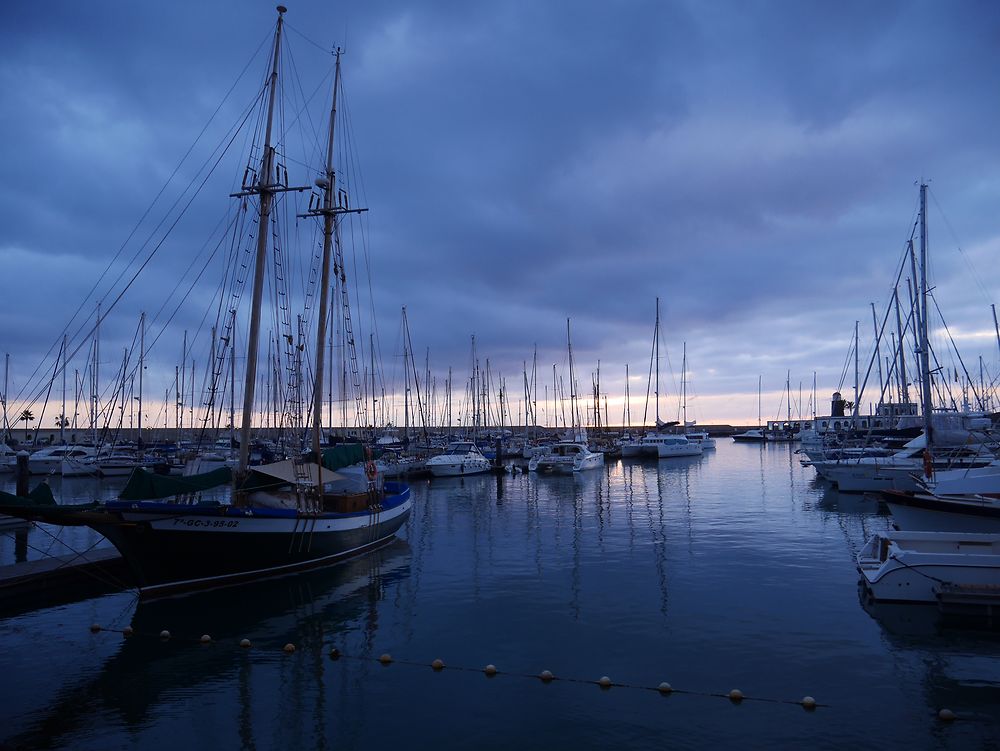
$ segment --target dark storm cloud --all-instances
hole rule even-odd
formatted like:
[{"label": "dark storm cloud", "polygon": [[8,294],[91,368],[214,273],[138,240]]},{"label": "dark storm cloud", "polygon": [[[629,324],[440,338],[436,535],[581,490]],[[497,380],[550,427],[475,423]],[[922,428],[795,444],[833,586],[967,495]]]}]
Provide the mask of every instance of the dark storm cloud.
[{"label": "dark storm cloud", "polygon": [[[956,237],[932,214],[938,299],[950,305],[949,322],[965,333],[986,330],[997,286],[989,271],[998,243],[996,208],[1000,196],[996,54],[1000,14],[994,4],[732,2],[369,3],[353,6],[304,3],[290,5],[288,42],[304,89],[309,95],[329,71],[329,58],[314,46],[344,45],[347,100],[371,213],[371,253],[383,354],[397,345],[400,306],[407,305],[414,347],[440,375],[450,364],[463,379],[474,332],[480,349],[512,381],[538,343],[540,368],[565,361],[565,319],[571,318],[581,384],[599,359],[609,394],[621,396],[625,362],[645,381],[655,297],[661,297],[664,331],[675,372],[685,339],[705,420],[754,417],[757,373],[779,391],[789,369],[796,384],[819,372],[821,394],[837,387],[856,319],[870,332],[870,302],[883,307],[913,218],[916,179],[927,176]],[[0,126],[5,149],[0,256],[16,279],[3,311],[4,349],[32,368],[131,230],[256,49],[246,76],[202,144],[215,144],[251,97],[261,77],[274,13],[272,3],[162,4],[64,3],[8,9],[0,74],[5,99]],[[154,306],[213,230],[242,156],[210,180],[136,292]],[[215,281],[207,272],[171,327],[196,330]],[[982,351],[997,370],[990,341],[969,337],[971,361]],[[132,302],[118,335],[129,340],[140,305]],[[173,340],[160,362],[170,370],[181,346]],[[184,164],[175,184],[187,184],[200,161]]]}]

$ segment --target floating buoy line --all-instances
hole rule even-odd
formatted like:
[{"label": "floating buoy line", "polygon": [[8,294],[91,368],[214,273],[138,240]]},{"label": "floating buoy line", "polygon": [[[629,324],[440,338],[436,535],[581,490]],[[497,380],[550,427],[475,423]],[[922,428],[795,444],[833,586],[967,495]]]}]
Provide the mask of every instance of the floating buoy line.
[{"label": "floating buoy line", "polygon": [[[376,657],[348,655],[333,645],[327,653],[331,661],[349,660],[360,662],[378,663],[383,668],[399,665],[408,667],[429,668],[436,673],[455,671],[481,674],[490,679],[500,676],[529,679],[545,684],[558,683],[587,684],[597,686],[604,691],[619,688],[655,692],[662,696],[669,696],[673,694],[728,699],[731,703],[758,702],[776,704],[797,705],[808,711],[831,706],[817,702],[811,695],[796,700],[745,695],[738,687],[722,693],[675,688],[668,682],[662,682],[655,686],[614,681],[607,675],[592,679],[556,675],[548,669],[533,673],[500,670],[493,664],[477,667],[446,664],[440,657],[429,661],[418,661],[399,659],[388,653],[382,653]],[[88,628],[95,634],[106,632],[121,634],[125,638],[133,639],[140,635],[164,641],[186,641],[208,647],[217,648],[222,644],[209,634],[179,640],[166,628],[157,634],[137,634],[130,625],[120,629],[106,627],[95,623]],[[951,710],[942,708],[937,715],[943,722],[950,722],[957,717]],[[250,639],[244,638],[232,645],[243,652],[252,648],[252,643]],[[276,650],[290,656],[296,652],[296,644],[288,643]]]}]

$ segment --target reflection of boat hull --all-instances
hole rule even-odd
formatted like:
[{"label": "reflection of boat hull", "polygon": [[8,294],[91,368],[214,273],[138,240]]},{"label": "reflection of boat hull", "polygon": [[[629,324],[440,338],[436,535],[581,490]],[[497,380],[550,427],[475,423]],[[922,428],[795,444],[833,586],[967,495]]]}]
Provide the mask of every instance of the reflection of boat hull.
[{"label": "reflection of boat hull", "polygon": [[465,461],[454,463],[443,463],[433,464],[429,460],[426,466],[434,477],[454,477],[471,475],[484,473],[489,471],[491,467],[489,460],[483,459]]}]

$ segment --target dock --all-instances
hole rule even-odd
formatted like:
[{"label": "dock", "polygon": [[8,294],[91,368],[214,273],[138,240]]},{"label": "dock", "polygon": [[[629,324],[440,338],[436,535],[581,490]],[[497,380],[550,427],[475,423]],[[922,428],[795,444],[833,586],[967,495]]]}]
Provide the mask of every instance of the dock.
[{"label": "dock", "polygon": [[99,548],[83,554],[72,554],[22,562],[0,567],[0,610],[6,612],[23,610],[75,601],[97,595],[120,591],[133,585],[131,574],[117,550],[113,548]]}]

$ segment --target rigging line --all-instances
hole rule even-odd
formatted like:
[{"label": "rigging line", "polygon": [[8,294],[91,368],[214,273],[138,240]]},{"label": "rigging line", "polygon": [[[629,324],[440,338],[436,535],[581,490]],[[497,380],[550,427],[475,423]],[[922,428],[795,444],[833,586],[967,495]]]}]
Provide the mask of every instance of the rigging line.
[{"label": "rigging line", "polygon": [[[308,168],[309,164],[314,164],[319,163],[319,156],[322,146],[320,142],[320,136],[308,105],[317,95],[334,72],[331,68],[308,97],[306,97],[290,45],[286,49],[292,73],[292,80],[298,87],[298,94],[302,100],[302,104],[294,118],[289,124],[289,128],[295,125],[301,118],[304,113],[312,134],[312,155],[308,158],[304,153],[302,157],[310,160],[308,164],[299,164]],[[296,161],[286,155],[282,155],[291,161]],[[304,137],[303,144],[307,141]],[[293,94],[296,89],[292,88]]]},{"label": "rigging line", "polygon": [[[178,281],[149,321],[151,327],[158,324],[161,315],[163,315],[171,298],[180,290],[182,284],[195,267],[195,263],[208,245],[211,239],[222,227],[227,218],[225,214],[213,229],[208,238],[186,268]],[[224,227],[216,246],[205,261],[206,265],[212,261],[224,240],[228,238],[230,229],[234,227],[239,215],[235,213],[229,221],[228,226]],[[166,328],[175,316],[179,307],[190,293],[190,289],[178,303],[174,310],[163,324],[161,328]],[[189,284],[194,285],[204,272],[204,267]],[[155,343],[156,339],[151,342]]]},{"label": "rigging line", "polygon": [[331,50],[316,42],[286,21],[284,23],[284,28],[288,29],[296,33],[306,41],[329,55]]},{"label": "rigging line", "polygon": [[[70,337],[72,341],[80,338],[80,343],[73,352],[73,357],[77,354],[84,345],[84,344],[93,334],[97,327],[107,316],[111,309],[121,298],[155,254],[177,224],[184,215],[187,209],[203,187],[231,145],[237,134],[252,112],[252,108],[247,111],[246,115],[234,133],[233,137],[220,154],[215,164],[207,174],[196,192],[195,192],[154,248],[150,255],[142,265],[139,270],[119,294],[112,306],[108,308],[104,315],[84,334],[87,324],[83,323]],[[164,218],[159,222],[133,257],[130,263],[135,263],[143,249],[147,247],[153,236],[159,229],[167,219],[170,213],[180,202],[183,197],[184,193],[181,194],[170,208]],[[30,384],[35,380],[39,370],[52,351],[52,346],[50,348],[17,396],[19,401],[26,392],[30,395],[33,388]],[[115,285],[124,277],[128,266],[126,266],[115,281]],[[74,320],[83,306],[83,302],[71,320]],[[33,402],[40,397],[40,390],[37,395],[31,398]],[[112,288],[105,294],[109,294],[114,289]],[[68,329],[70,324],[67,324],[64,331]],[[189,189],[191,184],[184,190],[185,192]],[[220,146],[216,146],[215,149],[217,152]],[[44,390],[44,384],[39,387]],[[199,171],[204,169],[204,164]],[[93,293],[88,293],[88,296]]]},{"label": "rigging line", "polygon": [[933,191],[929,191],[932,199],[940,214],[943,222],[948,230],[951,234],[959,253],[969,270],[986,303],[990,304],[994,302],[988,290],[970,259],[963,249],[956,233],[936,195]]},{"label": "rigging line", "polygon": [[[76,317],[93,295],[135,234],[156,205],[163,194],[201,139],[245,74],[267,40],[269,36],[264,38],[250,58],[203,127],[175,167],[154,198],[107,265],[105,269],[84,298],[77,310],[65,326],[57,339],[43,357],[43,362],[51,354],[53,349],[72,324]],[[29,377],[29,381],[37,375],[37,370]]]},{"label": "rigging line", "polygon": [[168,229],[166,235],[158,242],[149,255],[122,290],[115,298],[107,308],[101,317],[101,321],[107,317],[152,259],[190,206],[201,191],[236,138],[238,130],[230,140],[225,149],[220,153],[218,158],[180,213]]},{"label": "rigging line", "polygon": [[974,382],[967,369],[959,351],[956,343],[945,320],[936,299],[936,297],[932,294],[927,295],[932,299],[936,311],[941,320],[958,361],[967,380],[972,389],[974,395],[978,400],[981,397]]}]

